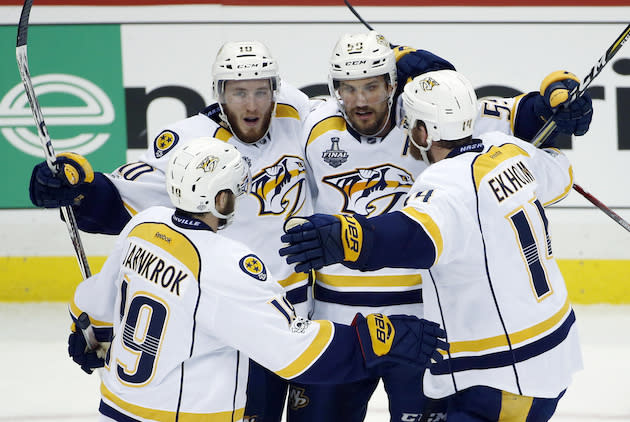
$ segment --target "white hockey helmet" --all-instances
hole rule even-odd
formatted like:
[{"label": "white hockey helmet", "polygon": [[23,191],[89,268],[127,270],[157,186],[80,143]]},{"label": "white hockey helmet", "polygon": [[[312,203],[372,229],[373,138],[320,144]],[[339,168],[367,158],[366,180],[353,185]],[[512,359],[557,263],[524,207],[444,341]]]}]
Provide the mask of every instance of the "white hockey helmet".
[{"label": "white hockey helmet", "polygon": [[[455,141],[472,135],[474,122],[477,114],[477,97],[471,83],[460,73],[450,70],[441,70],[424,73],[416,77],[405,85],[402,95],[403,113],[404,117],[402,121],[403,128],[407,130],[409,138],[421,152],[424,159],[428,164],[426,153],[431,147],[432,141]],[[418,121],[424,122],[427,132],[427,146],[423,147],[417,144],[409,132],[411,128],[415,127]]]},{"label": "white hockey helmet", "polygon": [[169,162],[166,177],[166,185],[168,194],[174,207],[193,213],[202,213],[209,212],[218,218],[226,220],[226,225],[230,223],[234,213],[222,214],[215,207],[215,198],[218,193],[224,190],[230,190],[237,198],[249,191],[251,178],[249,167],[238,150],[232,145],[218,139],[209,137],[201,137],[192,140],[174,153]]},{"label": "white hockey helmet", "polygon": [[219,50],[212,68],[213,88],[213,94],[216,100],[221,102],[225,81],[236,80],[269,79],[274,96],[274,99],[280,84],[280,79],[278,65],[267,47],[259,41],[237,41],[225,43]]},{"label": "white hockey helmet", "polygon": [[396,58],[390,44],[384,36],[373,30],[366,33],[345,34],[341,36],[334,48],[330,59],[329,80],[329,87],[330,95],[338,101],[341,110],[345,118],[345,108],[342,100],[338,92],[339,81],[364,79],[384,75],[392,88],[391,92],[387,99],[390,112],[397,85],[397,77]]}]

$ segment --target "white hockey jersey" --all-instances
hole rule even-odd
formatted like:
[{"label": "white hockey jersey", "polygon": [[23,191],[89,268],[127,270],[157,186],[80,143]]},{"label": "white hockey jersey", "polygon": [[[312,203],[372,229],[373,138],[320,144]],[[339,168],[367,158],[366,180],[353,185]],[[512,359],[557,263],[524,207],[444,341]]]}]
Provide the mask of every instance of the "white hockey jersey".
[{"label": "white hockey jersey", "polygon": [[[402,131],[396,126],[385,138],[370,138],[352,135],[335,101],[329,101],[312,112],[306,122],[304,139],[315,212],[333,214],[345,213],[372,216],[400,209],[414,179],[427,166],[421,161],[415,160],[409,153]],[[377,311],[387,314],[405,314],[421,316],[423,311],[418,305],[422,300],[421,294],[422,278],[418,270],[402,269],[384,269],[368,273],[363,273],[349,269],[338,263],[316,271],[314,291],[316,302],[313,316],[349,324],[356,312],[369,313]]]},{"label": "white hockey jersey", "polygon": [[339,382],[347,377],[361,378],[367,374],[353,327],[342,327],[327,321],[312,321],[296,317],[292,306],[262,259],[244,245],[214,232],[200,221],[179,216],[167,207],[153,207],[135,215],[121,233],[111,254],[100,273],[84,281],[77,287],[71,312],[76,319],[83,310],[89,314],[94,325],[102,328],[105,324],[98,321],[113,321],[114,336],[102,373],[101,412],[117,420],[132,420],[241,421],[244,412],[249,357],[287,379]]},{"label": "white hockey jersey", "polygon": [[[339,110],[336,102],[331,100],[313,111],[306,121],[304,139],[314,212],[333,214],[358,214],[366,216],[374,216],[401,209],[404,201],[415,179],[426,167],[425,162],[414,159],[409,153],[409,144],[402,130],[395,126],[384,138],[360,136],[350,129]],[[387,314],[403,313],[422,317],[422,285],[426,272],[419,270],[386,268],[368,273],[356,272],[337,263],[316,271],[314,291],[315,301],[314,316],[344,323],[351,321],[356,312],[368,313],[377,311]],[[519,98],[489,98],[479,101],[479,112],[475,126],[475,134],[497,129],[510,134]],[[400,119],[400,100],[395,110]]]},{"label": "white hockey jersey", "polygon": [[[300,315],[307,315],[309,309],[308,298],[308,277],[304,274],[296,274],[277,253],[281,245],[280,239],[285,219],[297,215],[308,215],[312,213],[311,198],[306,181],[306,166],[299,139],[303,122],[310,110],[311,104],[304,93],[283,82],[278,95],[275,115],[272,119],[268,136],[254,144],[246,144],[234,138],[229,130],[217,123],[218,119],[202,113],[170,125],[156,136],[152,146],[142,155],[139,162],[130,163],[119,168],[109,176],[119,193],[128,211],[133,214],[154,205],[172,206],[165,188],[165,171],[172,153],[192,139],[204,136],[213,136],[234,145],[242,154],[250,166],[252,177],[252,186],[248,196],[241,197],[233,224],[221,231],[223,235],[245,243],[263,258],[282,285],[287,288],[289,299],[297,306]],[[218,112],[217,104],[213,112]]]},{"label": "white hockey jersey", "polygon": [[553,254],[544,207],[565,197],[570,191],[573,181],[572,169],[566,157],[556,149],[540,150],[525,142],[498,132],[482,134],[484,149],[478,153],[465,153],[437,162],[423,172],[410,191],[408,204],[402,211],[421,225],[430,236],[437,250],[437,257],[424,284],[424,318],[440,323],[447,333],[451,351],[443,362],[433,366],[424,376],[424,393],[433,398],[444,397],[474,385],[483,385],[527,396],[553,398],[568,387],[573,373],[583,367],[574,314],[568,299],[566,286]]}]

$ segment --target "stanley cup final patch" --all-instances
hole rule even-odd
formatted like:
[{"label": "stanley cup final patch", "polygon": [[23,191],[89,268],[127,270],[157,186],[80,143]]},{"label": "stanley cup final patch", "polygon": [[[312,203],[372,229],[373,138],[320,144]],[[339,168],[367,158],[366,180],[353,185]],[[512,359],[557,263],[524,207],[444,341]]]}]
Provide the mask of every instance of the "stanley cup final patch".
[{"label": "stanley cup final patch", "polygon": [[257,280],[261,281],[265,281],[267,278],[267,274],[265,266],[261,260],[254,254],[250,254],[245,256],[239,261],[239,265],[242,270],[248,275]]},{"label": "stanley cup final patch", "polygon": [[168,130],[164,130],[155,138],[154,143],[154,153],[156,158],[160,158],[170,151],[177,144],[179,139],[179,135],[172,131]]},{"label": "stanley cup final patch", "polygon": [[347,161],[349,155],[347,151],[340,149],[339,145],[340,137],[331,137],[331,147],[327,150],[322,153],[322,159],[327,163],[334,168],[338,167]]}]

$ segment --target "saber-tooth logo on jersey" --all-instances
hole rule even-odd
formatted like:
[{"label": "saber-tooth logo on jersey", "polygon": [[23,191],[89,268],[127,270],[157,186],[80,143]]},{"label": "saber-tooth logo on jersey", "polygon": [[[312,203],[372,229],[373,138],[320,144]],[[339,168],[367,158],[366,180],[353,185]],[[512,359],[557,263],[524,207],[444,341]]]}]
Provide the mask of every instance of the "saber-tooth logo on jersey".
[{"label": "saber-tooth logo on jersey", "polygon": [[251,189],[251,193],[256,196],[260,204],[260,208],[259,215],[273,214],[278,215],[286,212],[288,217],[292,216],[298,213],[304,205],[305,199],[304,185],[305,181],[305,164],[302,158],[295,156],[285,155],[274,164],[268,167],[264,168],[252,178]]},{"label": "saber-tooth logo on jersey", "polygon": [[[58,148],[58,152],[71,150],[82,155],[86,155],[99,149],[110,138],[111,133],[102,132],[101,126],[113,124],[115,117],[114,106],[106,93],[99,87],[86,79],[68,74],[46,74],[32,78],[33,87],[40,99],[53,98],[60,104],[55,107],[41,107],[47,127],[62,126],[82,129],[82,133],[59,139],[60,129],[56,130],[55,144]],[[15,147],[25,153],[37,157],[45,157],[37,131],[29,128],[35,126],[26,93],[21,83],[12,88],[0,101],[0,124],[2,135]]]},{"label": "saber-tooth logo on jersey", "polygon": [[332,175],[322,178],[324,182],[338,190],[344,196],[344,206],[341,211],[349,213],[357,213],[363,215],[379,215],[390,211],[408,192],[413,183],[413,176],[405,170],[391,164],[383,164],[376,167],[356,169],[352,171],[336,175]]},{"label": "saber-tooth logo on jersey", "polygon": [[327,163],[334,168],[336,168],[347,161],[348,157],[347,151],[339,149],[339,137],[331,137],[331,145],[330,149],[326,150],[322,154],[322,159]]}]

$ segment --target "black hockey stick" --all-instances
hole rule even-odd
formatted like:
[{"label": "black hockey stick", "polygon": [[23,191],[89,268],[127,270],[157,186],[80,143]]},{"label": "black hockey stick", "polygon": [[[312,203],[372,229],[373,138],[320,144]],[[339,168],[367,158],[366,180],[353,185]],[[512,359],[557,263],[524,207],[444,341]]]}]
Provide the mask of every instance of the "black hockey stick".
[{"label": "black hockey stick", "polygon": [[[600,73],[603,68],[619,50],[624,43],[630,38],[630,23],[607,50],[605,55],[601,57],[579,86],[575,87],[569,95],[569,103],[573,101],[582,95],[595,77]],[[628,231],[630,231],[630,224],[591,194],[587,192],[580,186],[574,183],[573,189],[579,193]],[[538,132],[531,142],[535,147],[541,145],[553,132],[556,127],[556,124],[552,116]],[[356,17],[369,29],[373,29],[358,13],[350,4],[348,0],[344,0],[345,3]]]},{"label": "black hockey stick", "polygon": [[[25,0],[19,21],[17,35],[16,55],[19,71],[36,125],[38,133],[44,152],[47,164],[51,171],[56,174],[59,170],[56,164],[56,156],[47,129],[43,116],[31,79],[28,66],[27,49],[27,42],[29,18],[32,5],[32,0]],[[75,217],[71,207],[67,206],[60,209],[66,223],[79,265],[83,279],[90,277],[91,273],[89,266],[79,234]],[[89,334],[89,330],[82,330],[88,344],[95,339],[88,339]]]},{"label": "black hockey stick", "polygon": [[625,229],[630,232],[630,224],[625,220],[589,193],[584,190],[580,185],[574,184],[573,188],[582,195],[589,201],[596,206]]},{"label": "black hockey stick", "polygon": [[373,30],[373,29],[359,14],[350,3],[348,0],[344,0],[344,2],[349,9],[362,24],[366,26],[369,30]]},{"label": "black hockey stick", "polygon": [[[605,54],[601,57],[591,69],[589,73],[583,80],[581,84],[577,86],[570,92],[567,105],[583,95],[587,88],[604,67],[620,49],[623,45],[630,37],[630,23],[607,50]],[[592,195],[584,190],[580,185],[574,183],[573,188],[575,190],[625,229],[630,232],[630,223],[629,223]],[[538,147],[547,140],[556,128],[556,124],[554,120],[555,112],[538,132],[532,141],[532,144]]]},{"label": "black hockey stick", "polygon": [[[583,95],[587,88],[604,67],[620,49],[623,45],[630,37],[630,23],[607,50],[605,54],[600,58],[591,69],[588,75],[585,76],[581,83],[574,88],[569,94],[567,104],[571,103]],[[535,146],[537,147],[544,143],[553,132],[557,126],[554,119],[555,113],[537,133],[531,142]]]},{"label": "black hockey stick", "polygon": [[[17,38],[16,55],[20,74],[35,122],[41,143],[44,150],[46,161],[51,171],[56,174],[59,170],[56,164],[56,157],[54,151],[37,97],[34,90],[29,71],[27,53],[27,46],[28,24],[30,12],[32,5],[32,0],[26,0],[23,7],[18,27]],[[73,244],[82,275],[84,279],[89,277],[91,273],[79,234],[74,214],[70,206],[66,206],[61,209],[64,218]]]}]

